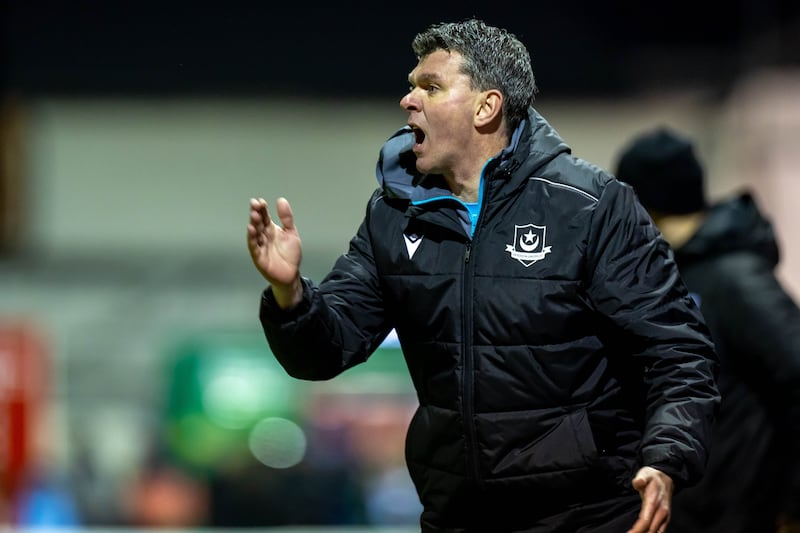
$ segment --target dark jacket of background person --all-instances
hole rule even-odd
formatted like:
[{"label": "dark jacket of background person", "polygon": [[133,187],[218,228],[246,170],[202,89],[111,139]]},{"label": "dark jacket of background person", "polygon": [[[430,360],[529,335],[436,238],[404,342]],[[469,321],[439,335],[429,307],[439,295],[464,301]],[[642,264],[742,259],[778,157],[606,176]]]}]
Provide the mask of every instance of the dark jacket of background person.
[{"label": "dark jacket of background person", "polygon": [[770,222],[763,216],[750,193],[744,192],[705,209],[703,173],[689,140],[674,132],[660,128],[636,137],[621,155],[617,177],[634,185],[644,206],[650,208],[657,223],[664,224],[664,216],[685,217],[703,213],[694,232],[684,243],[675,245],[675,256],[684,280],[697,299],[713,335],[722,365],[719,382],[722,399],[721,411],[715,423],[709,464],[702,482],[674,498],[670,533],[693,532],[748,533],[775,532],[778,519],[800,520],[800,310],[773,274],[780,254]]},{"label": "dark jacket of background person", "polygon": [[420,403],[408,430],[406,452],[408,468],[426,509],[459,523],[484,524],[482,531],[510,531],[524,522],[572,509],[577,505],[620,499],[639,500],[630,480],[641,465],[653,466],[672,476],[679,488],[693,484],[702,476],[711,421],[719,400],[715,380],[716,356],[704,320],[679,277],[669,247],[636,200],[632,189],[598,168],[572,156],[568,146],[539,114],[533,110],[513,135],[511,145],[484,168],[483,209],[472,237],[466,208],[433,175],[420,182],[412,170],[414,135],[408,127],[400,130],[383,146],[378,166],[379,186],[366,206],[366,215],[349,248],[319,286],[304,278],[303,301],[290,311],[281,311],[268,288],[262,297],[261,320],[272,351],[290,375],[309,380],[329,379],[366,360],[393,327],[397,332]]}]

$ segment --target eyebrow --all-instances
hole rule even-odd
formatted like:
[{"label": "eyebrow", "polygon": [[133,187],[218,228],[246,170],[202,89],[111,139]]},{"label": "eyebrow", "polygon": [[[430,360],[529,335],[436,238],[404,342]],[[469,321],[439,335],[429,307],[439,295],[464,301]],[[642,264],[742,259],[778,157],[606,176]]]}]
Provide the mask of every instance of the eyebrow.
[{"label": "eyebrow", "polygon": [[[418,81],[424,81],[430,83],[441,83],[442,78],[439,74],[431,72],[423,72],[425,71],[419,73],[416,77]],[[408,75],[408,80],[410,84],[415,85],[413,81],[414,77],[413,72]]]}]

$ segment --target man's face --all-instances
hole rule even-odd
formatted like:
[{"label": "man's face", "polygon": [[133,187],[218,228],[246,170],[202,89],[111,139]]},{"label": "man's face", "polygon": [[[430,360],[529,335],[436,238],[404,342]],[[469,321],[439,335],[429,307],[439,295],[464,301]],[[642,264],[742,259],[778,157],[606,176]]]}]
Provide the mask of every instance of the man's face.
[{"label": "man's face", "polygon": [[458,174],[458,169],[470,147],[470,142],[475,132],[473,120],[480,93],[471,88],[469,77],[459,71],[463,56],[456,52],[438,50],[421,59],[409,76],[410,90],[399,103],[409,114],[408,123],[417,135],[413,150],[417,158],[417,170],[424,174],[441,174],[448,177]]}]

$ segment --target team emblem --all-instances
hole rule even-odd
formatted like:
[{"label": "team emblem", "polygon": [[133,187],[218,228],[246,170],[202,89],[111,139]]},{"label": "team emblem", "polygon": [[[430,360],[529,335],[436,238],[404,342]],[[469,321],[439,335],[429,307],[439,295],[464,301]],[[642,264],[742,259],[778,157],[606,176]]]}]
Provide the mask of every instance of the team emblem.
[{"label": "team emblem", "polygon": [[546,227],[532,224],[525,225],[515,225],[514,244],[506,244],[506,252],[509,252],[512,258],[517,260],[527,267],[544,258],[547,253],[551,252],[551,246],[545,246]]}]

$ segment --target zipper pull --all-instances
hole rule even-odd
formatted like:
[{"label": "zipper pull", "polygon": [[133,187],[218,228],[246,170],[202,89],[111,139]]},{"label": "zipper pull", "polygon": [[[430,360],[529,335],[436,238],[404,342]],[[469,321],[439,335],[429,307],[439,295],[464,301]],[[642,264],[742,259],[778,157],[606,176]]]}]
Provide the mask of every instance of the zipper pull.
[{"label": "zipper pull", "polygon": [[465,253],[464,261],[465,263],[469,262],[471,250],[471,243],[467,243]]}]

